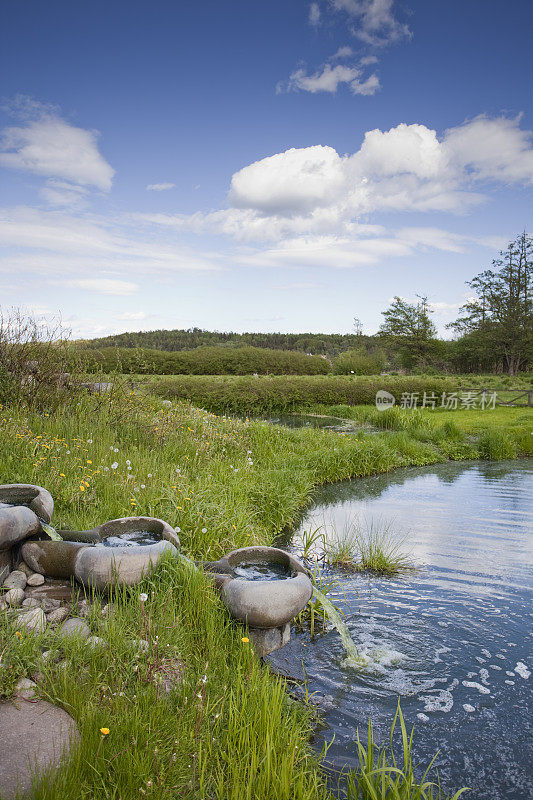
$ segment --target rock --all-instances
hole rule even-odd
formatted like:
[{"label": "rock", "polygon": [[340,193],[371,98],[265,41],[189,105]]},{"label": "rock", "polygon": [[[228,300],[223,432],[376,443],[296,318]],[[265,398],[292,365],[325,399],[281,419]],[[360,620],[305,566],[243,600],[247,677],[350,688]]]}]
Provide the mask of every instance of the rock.
[{"label": "rock", "polygon": [[0,508],[0,550],[5,550],[10,548],[17,543],[41,531],[41,524],[37,515],[31,509],[24,506],[4,506]]},{"label": "rock", "polygon": [[37,573],[32,573],[27,579],[27,585],[33,587],[42,585],[45,581],[44,575]]},{"label": "rock", "polygon": [[49,650],[47,650],[42,653],[41,658],[45,663],[49,661],[52,657],[53,655],[53,651]]},{"label": "rock", "polygon": [[23,627],[32,632],[40,633],[44,631],[46,627],[46,618],[41,608],[34,608],[18,616],[17,624],[19,627]]},{"label": "rock", "polygon": [[90,635],[90,631],[89,627],[85,621],[78,617],[72,617],[74,618],[67,619],[59,629],[58,632],[63,638],[68,639],[72,637],[79,637],[82,639],[87,639]]},{"label": "rock", "polygon": [[40,601],[44,612],[49,613],[55,610],[60,608],[62,602],[58,599],[43,597]]},{"label": "rock", "polygon": [[96,636],[90,636],[85,643],[90,649],[96,649],[103,648],[107,647],[107,642],[103,638]]},{"label": "rock", "polygon": [[20,588],[11,588],[5,595],[5,600],[7,605],[13,608],[17,608],[21,606],[22,602],[24,599],[24,590]]},{"label": "rock", "polygon": [[15,689],[17,696],[21,697],[27,700],[34,699],[35,697],[35,691],[37,688],[37,684],[33,681],[26,678],[22,678],[16,683]]},{"label": "rock", "polygon": [[[22,603],[22,607],[28,609],[33,608],[37,608],[41,607],[41,604],[39,600],[35,598],[30,597],[25,599]],[[10,591],[14,591],[16,590],[12,590]]]},{"label": "rock", "polygon": [[74,720],[63,710],[44,701],[40,700],[36,702],[19,701],[0,703],[0,729],[4,732],[0,739],[0,796],[5,800],[12,800],[19,793],[26,796],[30,794],[33,780],[52,768],[57,768],[68,755],[72,747],[79,741],[80,735]]},{"label": "rock", "polygon": [[86,618],[90,616],[91,610],[91,604],[86,600],[81,600],[78,604],[78,616],[82,618]]},{"label": "rock", "polygon": [[24,572],[24,574],[28,577],[33,574],[34,574],[32,569],[23,561],[22,561],[17,565],[16,570],[19,571]]},{"label": "rock", "polygon": [[23,572],[18,570],[15,570],[9,574],[9,575],[4,581],[3,586],[8,589],[19,588],[23,590],[25,589],[27,582],[26,576]]},{"label": "rock", "polygon": [[101,616],[105,618],[107,618],[114,615],[115,611],[115,606],[112,604],[107,604],[102,608],[101,612]]},{"label": "rock", "polygon": [[8,606],[4,596],[0,596],[0,611],[1,611],[5,610]]},{"label": "rock", "polygon": [[67,607],[61,607],[52,610],[47,616],[47,620],[49,624],[58,624],[63,622],[69,616],[69,611]]}]

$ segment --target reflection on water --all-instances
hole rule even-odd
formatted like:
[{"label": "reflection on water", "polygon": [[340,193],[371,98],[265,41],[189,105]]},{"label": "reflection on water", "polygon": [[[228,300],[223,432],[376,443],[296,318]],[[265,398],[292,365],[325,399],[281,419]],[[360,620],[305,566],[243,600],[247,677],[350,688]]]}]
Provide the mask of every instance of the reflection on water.
[{"label": "reflection on water", "polygon": [[348,627],[360,654],[369,655],[369,666],[363,671],[346,667],[344,648],[334,629],[311,642],[304,636],[296,637],[290,645],[268,658],[277,666],[291,673],[303,661],[308,680],[308,691],[328,696],[327,727],[317,738],[317,747],[336,736],[327,757],[337,767],[357,763],[353,743],[358,725],[363,733],[370,716],[380,737],[385,737],[399,698],[408,724],[416,723],[415,759],[426,763],[440,749],[436,763],[444,786],[450,790],[467,784],[473,790],[465,795],[472,800],[529,800],[533,795],[531,767],[533,719],[531,699],[532,605],[533,460],[463,465],[455,464],[399,470],[392,474],[343,483],[320,490],[299,531],[323,525],[330,536],[356,518],[379,519],[406,535],[413,557],[422,567],[415,573],[392,579],[342,574],[343,591],[334,598],[346,613]]},{"label": "reflection on water", "polygon": [[116,535],[108,536],[100,542],[94,543],[92,547],[121,547],[146,546],[155,544],[161,540],[161,536],[156,534],[144,531],[131,531]]},{"label": "reflection on water", "polygon": [[262,564],[261,563],[245,564],[241,564],[233,569],[234,576],[238,579],[267,581],[284,580],[293,577],[292,572],[288,570],[284,565],[270,562]]}]

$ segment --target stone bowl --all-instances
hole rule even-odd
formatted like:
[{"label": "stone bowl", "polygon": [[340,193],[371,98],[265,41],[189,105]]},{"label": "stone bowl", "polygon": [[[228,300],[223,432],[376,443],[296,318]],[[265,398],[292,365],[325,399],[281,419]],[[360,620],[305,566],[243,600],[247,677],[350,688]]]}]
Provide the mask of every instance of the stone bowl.
[{"label": "stone bowl", "polygon": [[[134,585],[153,569],[164,552],[175,552],[179,547],[179,539],[170,525],[162,520],[146,517],[131,517],[109,521],[89,531],[59,531],[65,541],[38,541],[26,542],[22,548],[22,558],[33,570],[52,578],[66,578],[73,577],[84,586],[102,590],[119,585]],[[161,537],[156,543],[145,545],[104,547],[93,546],[103,543],[106,538],[134,531],[145,531]]]},{"label": "stone bowl", "polygon": [[0,503],[6,503],[13,506],[26,506],[30,509],[43,521],[49,524],[53,515],[54,503],[52,496],[46,489],[35,485],[25,484],[9,484],[7,485],[0,485]]},{"label": "stone bowl", "polygon": [[[215,581],[223,601],[234,618],[253,628],[265,629],[283,626],[300,613],[310,600],[313,590],[309,572],[296,558],[281,549],[269,547],[248,547],[232,551],[219,561],[204,564],[204,569],[215,573]],[[249,580],[235,572],[240,567],[268,567],[270,564],[283,568],[290,577],[282,579]]]}]

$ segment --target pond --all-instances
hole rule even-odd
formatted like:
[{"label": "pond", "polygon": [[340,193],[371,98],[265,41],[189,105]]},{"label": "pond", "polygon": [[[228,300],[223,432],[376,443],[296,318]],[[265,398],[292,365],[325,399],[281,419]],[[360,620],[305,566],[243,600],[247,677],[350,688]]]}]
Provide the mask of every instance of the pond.
[{"label": "pond", "polygon": [[531,700],[532,641],[533,460],[442,465],[398,470],[390,474],[320,488],[294,540],[304,531],[323,526],[327,537],[358,520],[391,527],[406,536],[406,544],[420,569],[394,578],[337,572],[343,588],[329,595],[345,613],[348,627],[359,652],[367,656],[368,667],[357,670],[345,665],[345,654],[337,631],[329,630],[311,641],[303,633],[268,659],[277,670],[293,675],[305,668],[308,692],[325,699],[324,727],[316,736],[317,749],[334,739],[325,761],[336,769],[356,766],[355,735],[358,726],[364,739],[369,717],[373,721],[378,739],[384,743],[399,699],[408,727],[416,723],[414,761],[427,765],[435,753],[442,784],[448,790],[470,785],[469,800],[529,800],[533,795],[532,755],[533,707]]}]

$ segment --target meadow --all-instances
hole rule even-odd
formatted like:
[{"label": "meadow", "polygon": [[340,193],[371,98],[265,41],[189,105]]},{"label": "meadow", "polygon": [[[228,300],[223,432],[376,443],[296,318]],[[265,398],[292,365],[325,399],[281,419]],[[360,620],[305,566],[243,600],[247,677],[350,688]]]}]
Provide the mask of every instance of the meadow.
[{"label": "meadow", "polygon": [[[232,622],[206,577],[187,563],[166,558],[153,576],[134,589],[117,592],[104,616],[100,610],[105,601],[96,597],[89,620],[92,632],[106,640],[108,646],[89,650],[82,644],[61,642],[53,631],[16,637],[6,615],[0,624],[0,693],[9,696],[18,677],[38,673],[41,696],[64,706],[79,723],[83,744],[67,767],[36,788],[36,800],[158,797],[280,800],[332,798],[317,756],[309,747],[317,714],[311,705],[292,700],[285,682],[255,660],[244,629]],[[269,542],[295,522],[318,484],[392,470],[402,465],[435,463],[449,458],[512,457],[531,452],[530,419],[522,410],[504,409],[477,417],[475,428],[462,429],[459,418],[416,411],[409,424],[398,423],[380,432],[347,436],[310,429],[290,430],[262,422],[221,417],[183,401],[166,407],[158,396],[122,391],[117,384],[109,395],[76,394],[55,408],[4,407],[0,413],[0,459],[2,482],[32,482],[49,488],[56,502],[53,524],[58,528],[86,529],[112,518],[136,514],[160,517],[179,529],[183,553],[191,559],[215,559],[234,547]],[[438,797],[437,791],[419,794],[409,757],[404,770],[410,775],[397,795],[371,791],[369,755],[364,749],[363,768],[351,781],[352,797]],[[53,653],[45,662],[41,656],[43,649]],[[140,638],[149,641],[146,649],[139,646]],[[485,440],[496,437],[489,449]]]}]

